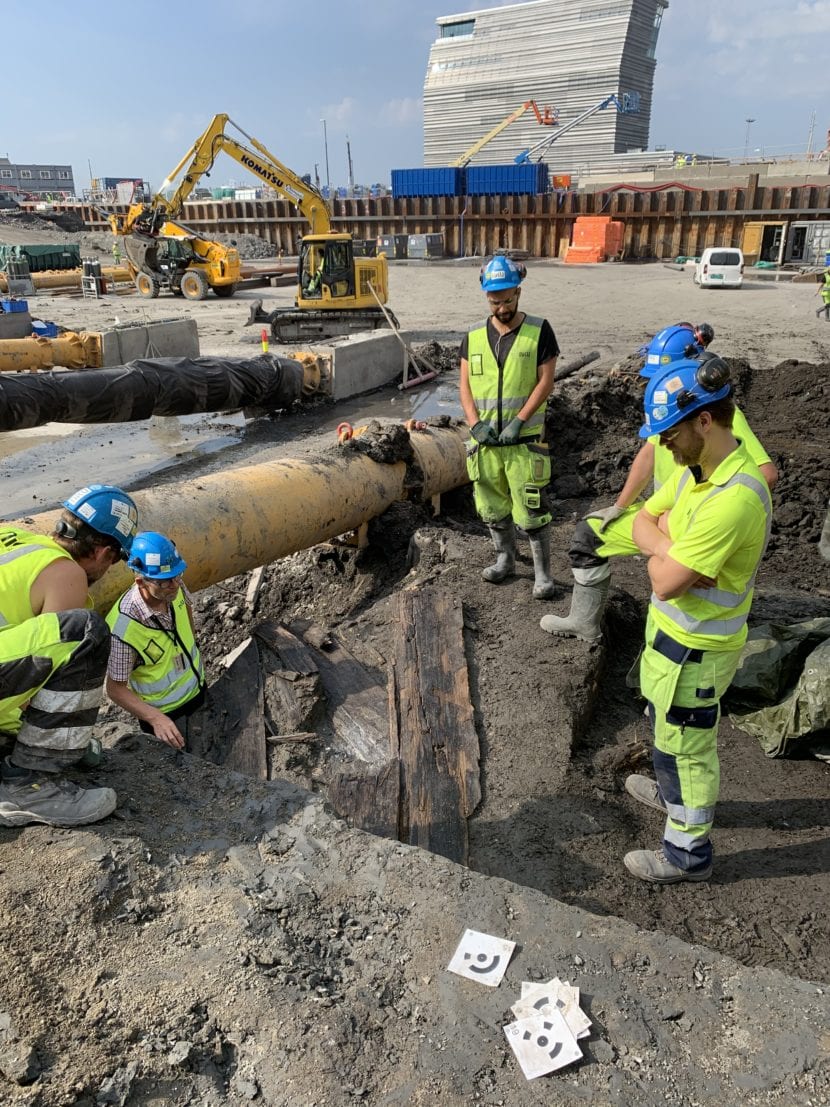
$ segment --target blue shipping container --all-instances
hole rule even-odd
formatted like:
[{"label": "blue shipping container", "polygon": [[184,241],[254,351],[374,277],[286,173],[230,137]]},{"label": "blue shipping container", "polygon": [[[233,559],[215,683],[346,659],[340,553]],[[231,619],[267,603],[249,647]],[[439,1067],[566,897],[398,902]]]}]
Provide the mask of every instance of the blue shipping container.
[{"label": "blue shipping container", "polygon": [[493,195],[540,194],[549,191],[548,166],[544,163],[527,163],[521,165],[509,164],[482,166],[468,166],[466,172],[467,177],[466,188],[468,195]]},{"label": "blue shipping container", "polygon": [[392,194],[394,198],[430,196],[456,196],[464,194],[464,184],[465,170],[454,167],[392,169]]}]

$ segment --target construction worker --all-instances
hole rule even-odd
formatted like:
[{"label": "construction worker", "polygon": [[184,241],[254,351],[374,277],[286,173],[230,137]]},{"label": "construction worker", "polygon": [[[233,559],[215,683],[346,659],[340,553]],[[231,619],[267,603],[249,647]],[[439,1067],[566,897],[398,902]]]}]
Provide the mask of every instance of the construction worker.
[{"label": "construction worker", "polygon": [[[648,439],[635,456],[623,487],[612,505],[590,512],[576,527],[569,551],[574,583],[570,612],[566,617],[547,615],[540,621],[541,628],[558,637],[575,637],[588,642],[598,640],[602,633],[601,623],[610,584],[609,557],[637,555],[639,550],[632,533],[634,520],[641,505],[635,502],[651,481],[655,492],[673,475],[676,465],[671,451],[659,443],[659,435]],[[702,323],[694,327],[696,342],[690,346],[680,328],[690,328],[690,324],[677,324],[658,333],[649,348],[641,374],[648,379],[684,357],[693,357],[701,361],[713,356],[704,350],[715,336],[710,324]],[[740,410],[735,407],[732,429],[762,473],[771,491],[778,479],[777,469]]]},{"label": "construction worker", "polygon": [[756,572],[769,537],[772,514],[770,490],[760,471],[731,430],[734,411],[728,367],[717,357],[704,361],[684,359],[651,378],[646,388],[643,439],[657,435],[678,462],[674,474],[646,503],[635,518],[632,536],[646,557],[652,589],[639,680],[654,730],[653,765],[657,782],[640,775],[629,776],[624,785],[632,797],[666,814],[662,846],[656,851],[638,850],[625,854],[625,867],[638,878],[659,884],[708,880],[712,870],[712,847],[709,836],[719,789],[717,734],[720,700],[734,677],[746,636]]},{"label": "construction worker", "polygon": [[195,638],[191,599],[181,579],[187,565],[170,539],[156,532],[140,532],[135,539],[127,565],[135,574],[135,583],[113,606],[107,617],[112,636],[106,686],[107,693],[114,702],[138,719],[141,729],[176,749],[184,749],[187,721],[205,700],[204,668]]},{"label": "construction worker", "polygon": [[830,321],[830,266],[825,271],[823,277],[823,281],[816,292],[821,294],[823,302],[821,307],[816,312],[817,316],[825,313],[825,321]]},{"label": "construction worker", "polygon": [[35,823],[70,827],[94,822],[109,815],[116,806],[117,796],[110,788],[82,788],[62,778],[63,771],[81,761],[88,749],[102,694],[109,647],[109,631],[103,618],[92,610],[87,588],[129,551],[137,524],[137,510],[130,496],[114,486],[93,484],[80,490],[63,502],[63,511],[50,538],[10,526],[0,524],[0,733],[13,748],[0,766],[0,826],[18,826]]},{"label": "construction worker", "polygon": [[114,264],[116,266],[120,265],[122,256],[120,246],[118,240],[114,239],[111,250]]},{"label": "construction worker", "polygon": [[477,510],[488,527],[498,558],[481,573],[485,581],[499,584],[515,572],[516,525],[528,534],[534,565],[534,598],[553,599],[557,589],[550,576],[549,536],[551,515],[546,490],[550,477],[549,447],[544,441],[544,419],[547,400],[552,390],[559,346],[548,321],[519,312],[520,285],[525,275],[525,267],[499,255],[482,267],[480,279],[491,312],[488,319],[468,333],[460,348],[460,401],[472,435],[467,462]]}]

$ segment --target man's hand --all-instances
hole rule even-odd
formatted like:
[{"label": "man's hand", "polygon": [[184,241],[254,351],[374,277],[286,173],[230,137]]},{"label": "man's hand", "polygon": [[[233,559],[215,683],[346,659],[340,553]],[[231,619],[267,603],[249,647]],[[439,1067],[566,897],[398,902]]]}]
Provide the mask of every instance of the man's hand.
[{"label": "man's hand", "polygon": [[184,749],[185,743],[184,738],[172,720],[161,712],[159,712],[157,717],[151,721],[155,736],[161,741],[176,749]]},{"label": "man's hand", "polygon": [[584,518],[589,519],[594,518],[602,520],[598,533],[602,534],[609,524],[624,514],[626,509],[618,506],[615,504],[602,509],[597,509],[588,513]]},{"label": "man's hand", "polygon": [[495,429],[491,423],[484,421],[477,421],[471,428],[471,436],[480,444],[495,444],[498,440]]},{"label": "man's hand", "polygon": [[519,442],[519,438],[524,422],[524,421],[517,416],[512,419],[503,429],[498,437],[499,443],[503,445],[514,445]]}]

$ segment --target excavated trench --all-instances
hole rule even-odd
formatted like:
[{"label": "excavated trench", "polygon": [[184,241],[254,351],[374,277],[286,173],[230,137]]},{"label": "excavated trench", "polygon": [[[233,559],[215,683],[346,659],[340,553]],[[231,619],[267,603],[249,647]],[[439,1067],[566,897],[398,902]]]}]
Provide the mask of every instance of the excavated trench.
[{"label": "excavated trench", "polygon": [[[621,787],[626,773],[649,766],[649,736],[641,705],[625,682],[637,655],[647,599],[645,567],[637,558],[616,564],[602,648],[550,638],[537,628],[544,611],[566,609],[571,584],[566,552],[573,524],[592,504],[608,502],[620,486],[638,442],[640,386],[635,375],[624,374],[560,386],[547,415],[554,465],[553,567],[563,595],[549,604],[531,600],[529,550],[521,555],[517,579],[499,587],[485,586],[478,575],[489,556],[489,545],[466,488],[444,497],[440,519],[427,507],[398,503],[370,525],[368,549],[323,545],[268,565],[254,612],[245,605],[247,575],[228,580],[197,595],[200,637],[210,670],[262,620],[315,625],[336,635],[380,683],[385,683],[384,663],[393,651],[396,593],[426,583],[448,590],[463,602],[466,658],[482,758],[482,802],[469,824],[470,867],[488,875],[505,877],[592,912],[611,915],[727,953],[747,965],[766,965],[809,980],[830,981],[830,931],[825,908],[829,892],[827,767],[803,754],[773,762],[726,716],[721,729],[722,788],[715,833],[717,869],[711,884],[661,889],[641,886],[622,869],[622,856],[628,849],[659,844],[660,820],[632,803]],[[780,470],[773,535],[756,591],[754,621],[830,615],[830,595],[817,546],[830,482],[828,366],[786,363],[764,374],[735,362],[740,404]],[[328,781],[343,761],[327,744],[325,723],[316,742],[269,746],[269,777],[289,779],[326,797]]]}]

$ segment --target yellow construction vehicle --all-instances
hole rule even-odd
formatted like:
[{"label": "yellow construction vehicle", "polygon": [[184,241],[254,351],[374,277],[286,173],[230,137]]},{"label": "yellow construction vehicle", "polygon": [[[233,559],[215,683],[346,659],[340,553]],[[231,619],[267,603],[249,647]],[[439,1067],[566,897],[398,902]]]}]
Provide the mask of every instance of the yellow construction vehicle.
[{"label": "yellow construction vehicle", "polygon": [[233,295],[241,274],[239,254],[235,247],[229,247],[205,238],[197,231],[176,219],[182,205],[175,206],[160,193],[146,203],[132,203],[125,215],[103,212],[114,234],[123,238],[125,259],[139,293],[146,298],[156,298],[163,287],[190,300],[203,300],[211,289],[217,296],[225,298]]},{"label": "yellow construction vehicle", "polygon": [[[325,337],[387,325],[387,319],[381,307],[388,298],[388,269],[385,255],[374,258],[355,257],[352,235],[332,232],[331,215],[324,197],[315,187],[282,164],[269,150],[223,114],[217,114],[161,187],[166,189],[182,174],[181,181],[169,201],[157,198],[145,208],[146,215],[134,217],[133,225],[140,228],[144,224],[152,228],[155,221],[175,219],[203,175],[209,173],[219,152],[224,151],[244,168],[281,196],[294,203],[310,224],[311,233],[303,236],[298,263],[298,285],[294,310],[252,311],[250,322],[269,322],[274,340],[286,341]],[[229,124],[246,139],[249,146],[225,132]]]}]

